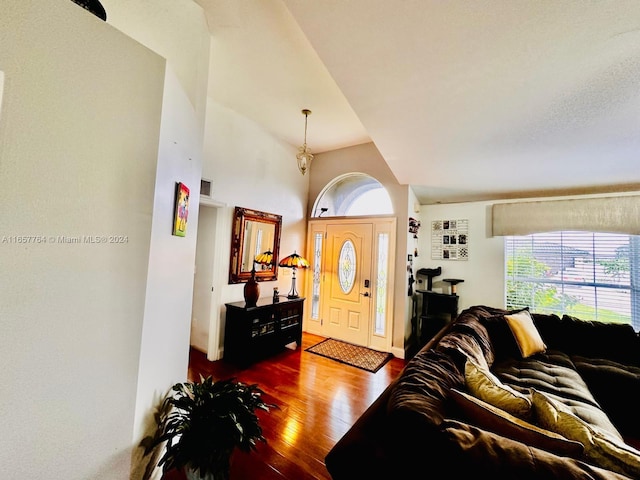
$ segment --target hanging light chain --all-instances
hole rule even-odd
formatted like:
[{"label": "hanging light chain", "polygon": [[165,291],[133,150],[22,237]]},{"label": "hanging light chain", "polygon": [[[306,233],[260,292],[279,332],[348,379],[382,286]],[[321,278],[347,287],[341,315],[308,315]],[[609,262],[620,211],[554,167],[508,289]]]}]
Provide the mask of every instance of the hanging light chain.
[{"label": "hanging light chain", "polygon": [[305,116],[305,120],[304,139],[304,144],[306,147],[307,141],[307,127],[308,115],[311,114],[311,111],[307,109],[302,110],[302,112]]}]

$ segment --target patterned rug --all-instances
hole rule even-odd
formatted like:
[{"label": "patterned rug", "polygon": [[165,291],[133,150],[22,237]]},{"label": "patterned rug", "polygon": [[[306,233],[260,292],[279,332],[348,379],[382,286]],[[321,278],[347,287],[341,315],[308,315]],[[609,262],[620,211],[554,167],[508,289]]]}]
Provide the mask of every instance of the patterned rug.
[{"label": "patterned rug", "polygon": [[315,354],[346,364],[375,373],[386,363],[392,358],[392,354],[378,351],[333,339],[326,339],[319,343],[306,349],[308,351]]}]

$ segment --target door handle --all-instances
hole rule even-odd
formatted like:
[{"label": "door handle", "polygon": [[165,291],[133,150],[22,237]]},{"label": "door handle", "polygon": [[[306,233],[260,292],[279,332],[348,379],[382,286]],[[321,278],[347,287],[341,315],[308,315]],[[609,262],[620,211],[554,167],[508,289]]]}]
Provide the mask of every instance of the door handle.
[{"label": "door handle", "polygon": [[364,292],[366,293],[361,293],[359,294],[365,297],[369,297],[370,296],[369,292]]}]

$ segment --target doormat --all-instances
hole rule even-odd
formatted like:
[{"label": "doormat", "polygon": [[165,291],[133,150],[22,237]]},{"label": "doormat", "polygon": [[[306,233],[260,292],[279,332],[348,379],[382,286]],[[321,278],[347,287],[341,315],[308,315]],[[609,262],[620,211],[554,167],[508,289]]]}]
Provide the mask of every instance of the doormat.
[{"label": "doormat", "polygon": [[306,351],[352,366],[375,373],[392,358],[392,354],[378,351],[333,339],[327,339],[306,349]]}]

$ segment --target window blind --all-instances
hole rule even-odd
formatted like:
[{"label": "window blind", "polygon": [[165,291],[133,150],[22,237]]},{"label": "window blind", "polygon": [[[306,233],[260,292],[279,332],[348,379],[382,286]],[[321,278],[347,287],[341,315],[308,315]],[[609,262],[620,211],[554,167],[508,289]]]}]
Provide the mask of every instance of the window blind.
[{"label": "window blind", "polygon": [[640,322],[638,282],[640,275],[640,237],[621,234],[573,231],[559,231],[557,232],[505,237],[506,284],[506,304],[508,308],[530,307],[532,311],[543,313],[569,314],[582,319],[631,324],[638,329]]}]

